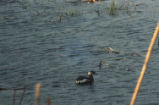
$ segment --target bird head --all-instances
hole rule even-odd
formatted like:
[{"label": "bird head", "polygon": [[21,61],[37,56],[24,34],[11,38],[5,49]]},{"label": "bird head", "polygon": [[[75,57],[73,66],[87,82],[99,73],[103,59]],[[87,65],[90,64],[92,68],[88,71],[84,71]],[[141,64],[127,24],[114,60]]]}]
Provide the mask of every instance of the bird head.
[{"label": "bird head", "polygon": [[96,74],[96,72],[94,71],[90,71],[89,70],[88,75]]}]

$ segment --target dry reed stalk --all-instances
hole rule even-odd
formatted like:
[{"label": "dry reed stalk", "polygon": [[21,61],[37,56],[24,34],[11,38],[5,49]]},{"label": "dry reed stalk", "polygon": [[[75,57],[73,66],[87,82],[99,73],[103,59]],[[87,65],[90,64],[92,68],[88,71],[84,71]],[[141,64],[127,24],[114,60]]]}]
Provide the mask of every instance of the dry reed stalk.
[{"label": "dry reed stalk", "polygon": [[35,97],[36,101],[35,105],[39,105],[40,93],[40,83],[37,83],[35,89]]},{"label": "dry reed stalk", "polygon": [[2,90],[23,90],[25,88],[0,88],[0,92]]},{"label": "dry reed stalk", "polygon": [[51,105],[51,100],[49,96],[48,95],[47,101],[47,105]]},{"label": "dry reed stalk", "polygon": [[23,92],[20,100],[19,105],[21,105],[21,104],[23,100],[26,88],[26,86],[24,86]]},{"label": "dry reed stalk", "polygon": [[0,92],[2,90],[8,90],[8,88],[0,88]]},{"label": "dry reed stalk", "polygon": [[158,23],[154,33],[150,44],[147,52],[147,55],[146,55],[144,63],[139,77],[138,80],[137,85],[136,83],[136,88],[135,89],[131,100],[130,105],[134,105],[134,104],[136,100],[136,98],[140,88],[144,75],[145,71],[146,71],[147,67],[150,57],[154,44],[158,34],[159,30],[159,23]]},{"label": "dry reed stalk", "polygon": [[12,105],[15,105],[15,102],[16,90],[13,90],[13,101]]}]

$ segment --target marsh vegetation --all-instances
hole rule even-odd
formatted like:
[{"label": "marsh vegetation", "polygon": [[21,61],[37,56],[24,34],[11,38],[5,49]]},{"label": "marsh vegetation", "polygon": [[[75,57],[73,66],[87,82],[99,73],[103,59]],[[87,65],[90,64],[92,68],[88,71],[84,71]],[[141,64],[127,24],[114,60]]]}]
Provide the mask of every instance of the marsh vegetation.
[{"label": "marsh vegetation", "polygon": [[[140,72],[141,67],[143,63],[144,57],[155,27],[159,17],[159,1],[155,0],[143,0],[139,1],[129,0],[102,0],[94,2],[87,2],[83,0],[8,0],[0,0],[0,71],[0,87],[11,87],[15,88],[27,85],[22,105],[31,105],[35,104],[34,92],[36,82],[40,82],[42,86],[41,91],[40,105],[46,104],[46,97],[48,104],[57,105],[99,105],[103,104],[108,105],[128,105],[136,83],[137,78]],[[158,76],[159,72],[157,67],[158,63],[158,48],[156,43],[148,70],[144,79],[142,90],[138,97],[137,104],[140,105],[150,105],[159,103],[158,96]],[[98,74],[94,76],[94,86],[85,86],[79,87],[74,84],[74,81],[79,74],[84,74],[92,70]],[[13,91],[1,91],[0,96],[0,102],[4,105],[11,105],[13,98],[12,100]],[[16,100],[20,99],[22,93],[17,93]]]}]

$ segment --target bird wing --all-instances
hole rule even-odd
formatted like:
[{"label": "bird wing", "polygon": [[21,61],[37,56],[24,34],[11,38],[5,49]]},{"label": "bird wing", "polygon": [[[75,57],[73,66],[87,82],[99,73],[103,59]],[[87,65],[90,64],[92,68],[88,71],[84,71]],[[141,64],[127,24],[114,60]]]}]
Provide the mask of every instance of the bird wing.
[{"label": "bird wing", "polygon": [[80,76],[75,80],[80,80],[87,79],[89,78],[84,76]]},{"label": "bird wing", "polygon": [[79,81],[80,84],[85,83],[86,83],[90,80],[86,79],[83,79]]}]

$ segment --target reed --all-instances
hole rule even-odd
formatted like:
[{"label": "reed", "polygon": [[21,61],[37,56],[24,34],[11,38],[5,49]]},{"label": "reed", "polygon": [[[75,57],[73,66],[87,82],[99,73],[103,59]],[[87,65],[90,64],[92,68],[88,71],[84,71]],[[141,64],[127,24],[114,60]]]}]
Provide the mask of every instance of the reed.
[{"label": "reed", "polygon": [[65,10],[65,15],[68,16],[75,16],[80,14],[80,11],[73,9],[68,9],[70,10]]},{"label": "reed", "polygon": [[[25,85],[24,88],[0,88],[0,91],[8,91],[6,90],[11,91],[9,90],[13,91],[13,94],[12,105],[16,105],[16,99],[17,91],[19,91],[23,90],[22,94],[19,101],[18,105],[22,105],[22,101],[23,101],[26,89],[27,89]],[[40,97],[40,92],[41,84],[39,83],[38,82],[35,86],[35,105],[39,105]],[[45,104],[50,105],[51,105],[51,100],[49,96],[47,98],[47,103]]]},{"label": "reed", "polygon": [[15,100],[16,94],[16,90],[14,90],[13,93],[13,101],[12,105],[15,105]]},{"label": "reed", "polygon": [[26,86],[23,87],[25,88],[0,88],[0,91],[5,91],[9,90],[7,91],[12,90],[13,92],[13,96],[12,105],[15,105],[16,101],[16,95],[17,91],[23,90],[22,95],[21,97],[18,105],[21,105],[25,94]]},{"label": "reed", "polygon": [[130,2],[127,0],[123,2],[120,8],[120,9],[125,10],[127,10],[128,11],[130,7]]},{"label": "reed", "polygon": [[37,83],[35,89],[35,98],[36,100],[35,105],[39,105],[40,93],[40,83]]},{"label": "reed", "polygon": [[125,2],[119,2],[118,0],[118,2],[114,0],[112,0],[109,7],[108,6],[109,14],[110,15],[116,15],[117,13],[117,11],[122,10],[126,10],[124,11],[129,12],[130,6],[130,2],[127,0],[123,1]]},{"label": "reed", "polygon": [[23,100],[26,89],[26,86],[24,86],[23,92],[21,98],[19,102],[19,105],[21,105]]},{"label": "reed", "polygon": [[117,8],[117,6],[115,2],[115,0],[112,0],[111,3],[109,10],[109,14],[111,15],[115,15],[115,12]]},{"label": "reed", "polygon": [[51,100],[49,96],[47,98],[47,105],[51,105]]},{"label": "reed", "polygon": [[140,75],[137,82],[136,87],[134,90],[133,96],[132,96],[131,100],[130,105],[134,105],[136,100],[137,95],[139,91],[143,78],[147,68],[150,58],[153,48],[154,45],[159,32],[159,23],[158,23],[154,32],[153,36],[149,45],[149,47],[147,53],[145,57],[144,63],[141,70]]}]

